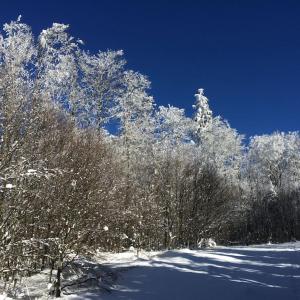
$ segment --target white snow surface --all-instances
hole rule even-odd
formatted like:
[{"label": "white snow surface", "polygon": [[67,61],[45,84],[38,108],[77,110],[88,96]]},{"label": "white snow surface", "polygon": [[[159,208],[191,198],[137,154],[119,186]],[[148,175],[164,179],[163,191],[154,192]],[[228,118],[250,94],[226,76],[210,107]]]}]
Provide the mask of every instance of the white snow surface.
[{"label": "white snow surface", "polygon": [[132,252],[105,255],[106,264],[115,269],[121,269],[126,268],[110,294],[100,295],[87,294],[74,296],[69,296],[69,299],[103,299],[107,300],[118,299],[160,300],[177,299],[187,300],[198,299],[220,299],[224,300],[245,299],[265,299],[284,299],[295,300],[300,299],[300,242],[272,245],[264,245],[241,247],[218,247],[208,250],[191,250],[187,249],[150,253],[141,252],[140,258],[135,258]]},{"label": "white snow surface", "polygon": [[237,247],[217,247],[213,249],[199,250],[182,249],[159,252],[140,252],[138,259],[136,252],[132,251],[117,254],[109,253],[97,253],[97,261],[114,270],[119,275],[110,293],[105,292],[91,293],[85,292],[80,294],[64,296],[63,298],[71,300],[94,299],[112,300],[116,299],[163,300],[180,299],[184,300],[201,299],[212,300],[216,299],[229,300],[242,299],[271,300],[283,299],[300,300],[300,242],[291,243]]}]

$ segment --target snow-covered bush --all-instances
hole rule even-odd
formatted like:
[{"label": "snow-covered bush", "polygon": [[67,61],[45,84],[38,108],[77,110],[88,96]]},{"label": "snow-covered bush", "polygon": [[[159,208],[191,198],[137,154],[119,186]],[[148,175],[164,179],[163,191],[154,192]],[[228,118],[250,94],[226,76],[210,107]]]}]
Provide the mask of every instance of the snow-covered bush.
[{"label": "snow-covered bush", "polygon": [[211,238],[202,238],[198,243],[198,248],[202,249],[209,248],[215,248],[217,245],[215,241]]}]

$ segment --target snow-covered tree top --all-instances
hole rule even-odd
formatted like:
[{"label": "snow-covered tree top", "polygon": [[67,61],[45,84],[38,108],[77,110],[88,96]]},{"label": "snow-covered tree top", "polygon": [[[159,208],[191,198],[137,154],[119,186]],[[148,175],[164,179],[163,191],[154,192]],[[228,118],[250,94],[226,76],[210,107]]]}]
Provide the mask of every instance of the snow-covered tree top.
[{"label": "snow-covered tree top", "polygon": [[201,87],[195,95],[195,99],[196,97],[195,103],[192,107],[196,110],[195,111],[194,119],[197,124],[197,133],[201,132],[203,130],[207,129],[212,122],[212,112],[210,108],[209,109],[208,99],[204,94],[204,89],[202,88]]}]

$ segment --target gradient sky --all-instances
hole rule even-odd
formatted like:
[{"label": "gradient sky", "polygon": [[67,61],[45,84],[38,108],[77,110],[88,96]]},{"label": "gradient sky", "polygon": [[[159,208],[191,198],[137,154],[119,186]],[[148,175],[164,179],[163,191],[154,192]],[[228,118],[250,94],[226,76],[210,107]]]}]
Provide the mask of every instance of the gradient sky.
[{"label": "gradient sky", "polygon": [[51,26],[52,22],[71,24],[71,34],[85,41],[86,48],[92,51],[111,49],[124,49],[128,67],[148,75],[152,83],[152,94],[160,106],[169,104],[185,108],[189,116],[192,112],[191,107],[194,101],[194,94],[198,88],[204,87],[215,115],[222,115],[232,126],[248,136],[276,131],[300,131],[300,1],[252,0],[237,1],[229,0],[209,0],[205,1],[189,0],[180,1],[152,0],[106,0],[62,1],[52,0],[27,1],[1,0],[0,19],[2,24],[16,18],[21,14],[22,20],[32,26],[34,32],[38,33],[42,29]]}]

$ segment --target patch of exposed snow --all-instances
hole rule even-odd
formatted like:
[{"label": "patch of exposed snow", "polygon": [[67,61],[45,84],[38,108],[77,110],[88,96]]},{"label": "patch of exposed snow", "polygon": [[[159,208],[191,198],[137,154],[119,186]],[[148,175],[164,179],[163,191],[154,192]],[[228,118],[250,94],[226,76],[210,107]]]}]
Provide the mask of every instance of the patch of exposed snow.
[{"label": "patch of exposed snow", "polygon": [[8,189],[11,189],[15,187],[14,185],[9,183],[8,185],[7,183],[5,187]]},{"label": "patch of exposed snow", "polygon": [[[111,293],[103,292],[103,290],[93,290],[83,289],[61,297],[72,300],[95,299],[109,300],[116,299],[146,300],[155,299],[160,300],[183,299],[189,300],[196,299],[200,294],[204,299],[221,300],[242,299],[246,300],[255,299],[259,300],[300,299],[300,242],[293,243],[231,247],[224,247],[218,246],[212,249],[196,250],[184,249],[168,251],[146,252],[141,250],[138,257],[135,251],[128,251],[120,253],[107,253],[98,251],[95,256],[95,261],[92,266],[101,266],[113,274],[119,274],[117,282],[110,286]],[[32,299],[48,299],[46,274],[42,272],[27,279],[28,291],[19,299],[28,299],[29,294]],[[78,261],[84,268],[92,263],[82,259]]]}]

